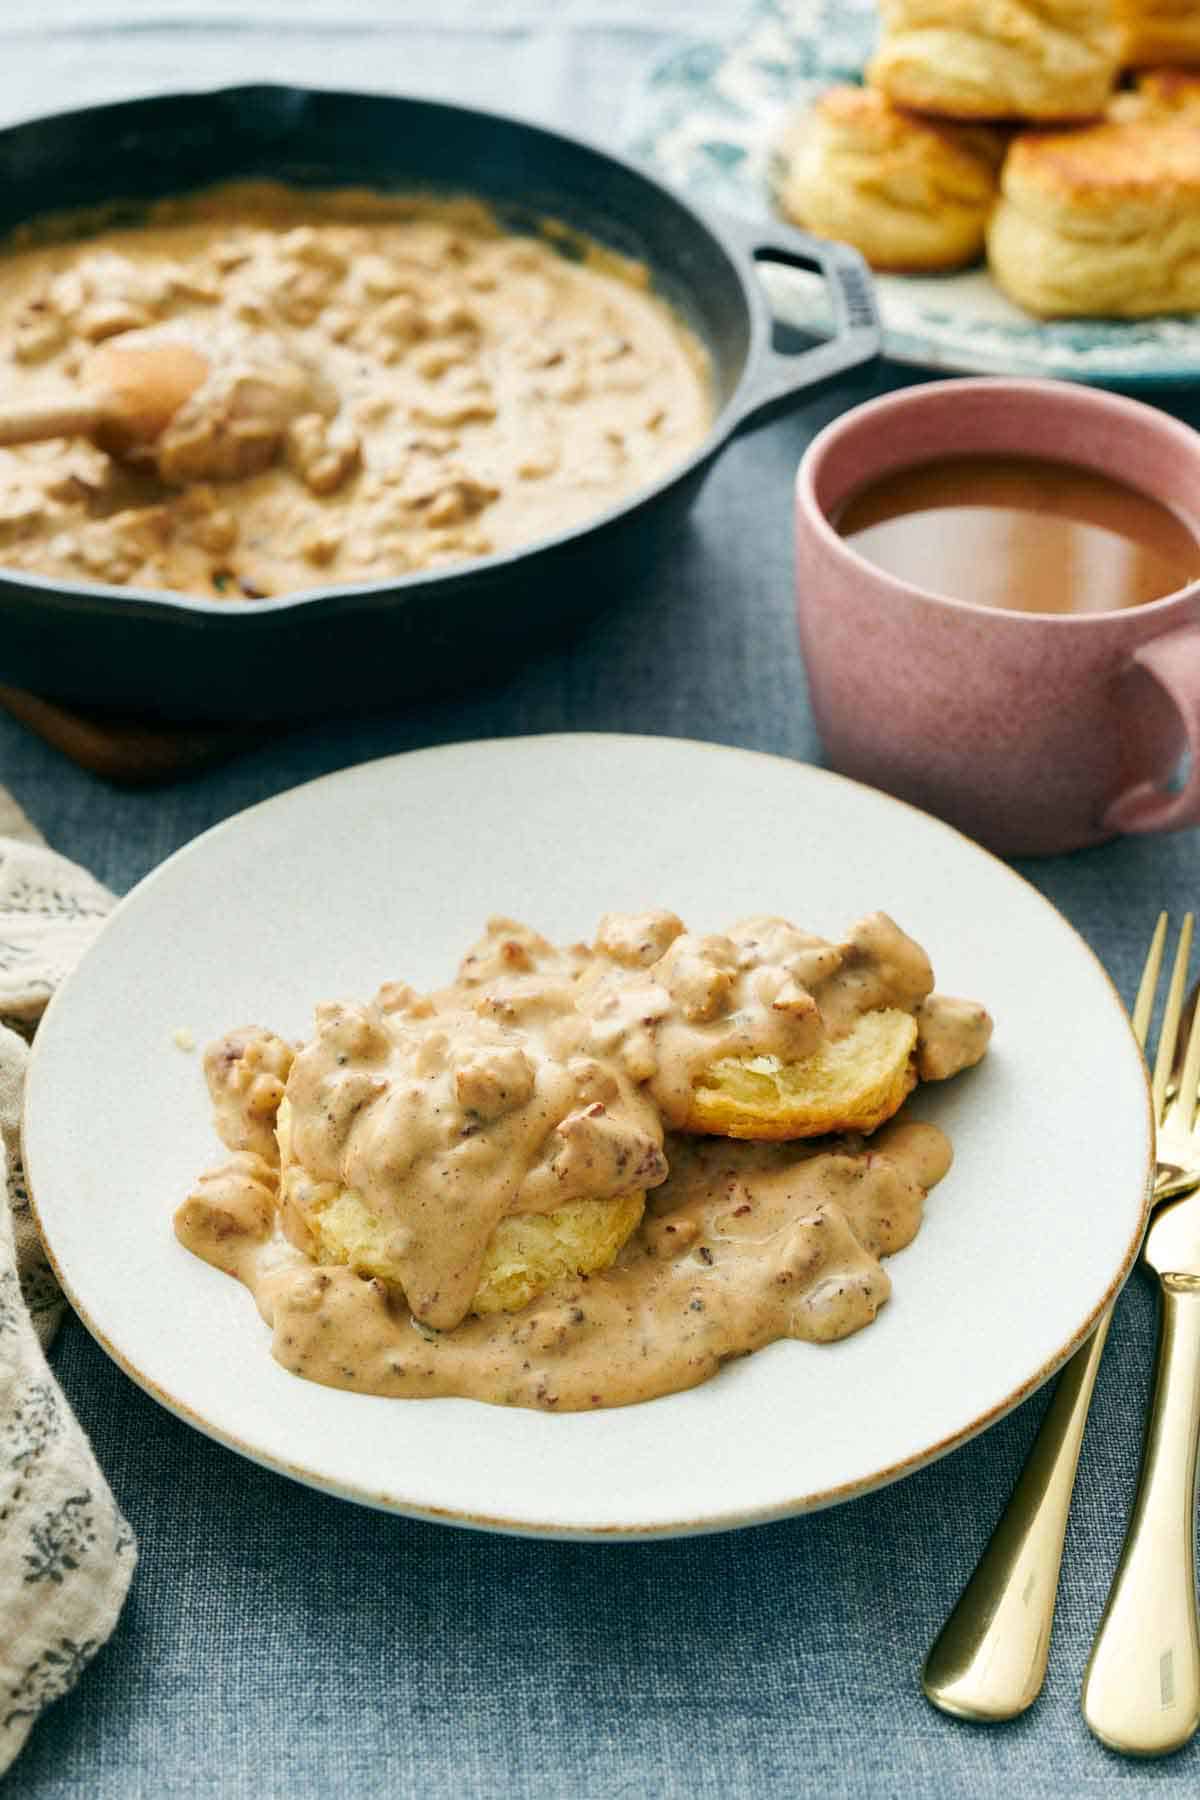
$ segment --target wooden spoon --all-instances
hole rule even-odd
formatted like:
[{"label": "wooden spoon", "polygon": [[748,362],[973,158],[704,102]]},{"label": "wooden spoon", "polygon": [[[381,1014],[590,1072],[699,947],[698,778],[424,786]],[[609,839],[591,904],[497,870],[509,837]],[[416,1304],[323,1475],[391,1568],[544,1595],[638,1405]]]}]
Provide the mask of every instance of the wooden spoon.
[{"label": "wooden spoon", "polygon": [[0,407],[0,445],[12,445],[62,437],[89,436],[112,455],[126,456],[150,449],[185,402],[208,378],[212,364],[200,350],[182,339],[162,339],[124,345],[119,338],[101,345],[90,357],[82,375],[82,391],[23,405]]},{"label": "wooden spoon", "polygon": [[[337,409],[337,398],[321,378],[268,345],[217,356],[209,356],[186,339],[132,331],[98,346],[81,373],[81,390],[22,406],[0,407],[0,446],[78,435],[90,438],[108,454],[157,471],[167,484],[184,485],[193,480],[229,480],[260,472],[275,459],[289,423],[301,413],[316,411],[330,417]],[[170,433],[182,409],[208,382],[206,404]]]}]

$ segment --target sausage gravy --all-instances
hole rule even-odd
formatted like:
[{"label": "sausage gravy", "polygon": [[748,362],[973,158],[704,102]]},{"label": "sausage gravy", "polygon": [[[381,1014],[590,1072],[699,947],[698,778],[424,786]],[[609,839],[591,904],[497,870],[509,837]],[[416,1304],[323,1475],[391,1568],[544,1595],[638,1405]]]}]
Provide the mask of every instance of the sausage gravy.
[{"label": "sausage gravy", "polygon": [[[322,585],[380,580],[512,549],[581,523],[678,464],[706,435],[713,413],[705,351],[652,289],[648,269],[547,222],[541,236],[511,234],[482,202],[344,191],[304,192],[269,183],[238,183],[151,207],[144,220],[57,243],[49,227],[8,244],[0,304],[5,396],[16,405],[76,381],[93,346],[130,332],[179,334],[213,357],[218,371],[168,430],[155,473],[114,460],[83,439],[0,449],[0,563],[39,573],[167,589],[238,602]],[[310,371],[315,403],[290,421],[282,458],[262,469],[232,457],[228,480],[195,480],[248,386],[260,388],[262,360]]]},{"label": "sausage gravy", "polygon": [[[900,1006],[917,1020],[917,1069],[929,1080],[955,1073],[983,1056],[992,1024],[979,1005],[937,997],[925,953],[884,914],[871,915],[835,946],[776,919],[747,920],[724,935],[694,936],[670,912],[606,916],[592,945],[561,950],[513,920],[495,919],[449,988],[428,996],[388,983],[366,1007],[337,1002],[318,1007],[316,1035],[299,1049],[259,1027],[227,1034],[205,1054],[218,1131],[234,1158],[200,1179],[175,1216],[183,1245],[249,1286],[273,1332],[273,1353],[288,1370],[325,1384],[392,1396],[468,1395],[500,1404],[572,1410],[624,1404],[697,1385],[728,1360],[782,1337],[829,1342],[868,1325],[891,1290],[881,1261],[916,1236],[925,1195],[950,1167],[950,1144],[935,1126],[894,1120],[876,1134],[773,1144],[681,1135],[671,1129],[674,1098],[714,1056],[785,1053],[799,1060],[879,1006]],[[614,1262],[565,1273],[517,1311],[481,1309],[479,1278],[498,1225],[513,1218],[564,1221],[579,1203],[616,1203],[636,1201]],[[324,1209],[351,1203],[360,1227],[353,1251],[332,1259],[320,1229]]]}]

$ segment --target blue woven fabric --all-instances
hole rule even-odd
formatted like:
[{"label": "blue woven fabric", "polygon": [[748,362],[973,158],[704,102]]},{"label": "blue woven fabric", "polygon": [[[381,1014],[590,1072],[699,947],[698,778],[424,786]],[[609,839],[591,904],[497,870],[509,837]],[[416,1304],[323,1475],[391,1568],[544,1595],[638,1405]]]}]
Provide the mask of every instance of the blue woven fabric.
[{"label": "blue woven fabric", "polygon": [[[74,1321],[60,1336],[54,1365],[141,1543],[141,1563],[123,1622],[76,1689],[41,1721],[4,1787],[13,1800],[368,1797],[642,1800],[651,1796],[970,1796],[972,1800],[1031,1800],[1197,1788],[1200,1746],[1158,1765],[1133,1765],[1100,1749],[1078,1714],[1079,1678],[1112,1572],[1135,1479],[1155,1334],[1154,1296],[1138,1276],[1122,1297],[1085,1442],[1047,1688],[1031,1714],[1001,1729],[957,1725],[926,1707],[916,1670],[992,1526],[1035,1430],[1044,1394],[950,1457],[885,1491],[821,1515],[716,1537],[634,1546],[561,1545],[479,1535],[373,1514],[301,1488],[209,1442],[136,1390]],[[790,492],[796,461],[813,432],[840,408],[896,375],[830,395],[728,450],[674,554],[635,579],[598,623],[488,688],[370,719],[302,727],[215,771],[163,791],[119,792],[89,778],[0,716],[0,776],[56,846],[121,891],[204,827],[300,781],[373,756],[459,738],[571,729],[644,731],[700,737],[819,761],[792,616]],[[652,35],[629,6],[612,3],[602,32],[571,6],[558,36],[515,8],[509,34],[456,35],[442,86],[479,99],[481,86],[604,130],[604,111]],[[1155,909],[1194,904],[1200,884],[1200,840],[1191,832],[1022,866],[1097,949],[1128,996]],[[162,81],[179,81],[181,29],[130,35],[136,77],[163,61]],[[7,21],[6,110],[34,110],[21,76],[34,68],[35,38]],[[222,27],[206,38],[196,79],[235,72],[242,36]],[[80,70],[78,98],[95,92],[77,4],[53,54]],[[279,61],[317,54],[298,18],[280,40]],[[534,66],[561,85],[529,92],[502,80]],[[604,79],[589,100],[589,45]],[[368,81],[364,66],[339,65],[339,79]]]},{"label": "blue woven fabric", "polygon": [[[971,1445],[893,1488],[825,1514],[737,1534],[643,1546],[553,1545],[486,1537],[376,1515],[301,1489],[204,1440],[134,1388],[75,1323],[62,1334],[55,1365],[141,1543],[142,1561],[126,1617],[79,1687],[41,1723],[9,1779],[14,1795],[161,1796],[547,1796],[968,1794],[980,1800],[1096,1793],[1200,1780],[1200,1747],[1157,1767],[1125,1764],[1092,1741],[1077,1711],[1078,1680],[1103,1603],[1135,1478],[1155,1329],[1153,1295],[1137,1276],[1121,1301],[1083,1454],[1047,1692],[1026,1719],[995,1731],[952,1723],[924,1705],[916,1669],[994,1521],[1038,1422],[1040,1396]],[[816,759],[791,611],[788,487],[802,444],[836,403],[828,400],[729,451],[673,558],[570,647],[547,654],[496,688],[408,709],[405,716],[308,727],[205,777],[157,793],[119,793],[93,781],[0,720],[4,777],[54,842],[121,889],[205,825],[297,781],[366,757],[451,738],[581,727],[689,734]],[[1200,842],[1192,832],[1022,866],[1101,953],[1127,995],[1135,980],[1154,907],[1194,902],[1200,879]]]}]

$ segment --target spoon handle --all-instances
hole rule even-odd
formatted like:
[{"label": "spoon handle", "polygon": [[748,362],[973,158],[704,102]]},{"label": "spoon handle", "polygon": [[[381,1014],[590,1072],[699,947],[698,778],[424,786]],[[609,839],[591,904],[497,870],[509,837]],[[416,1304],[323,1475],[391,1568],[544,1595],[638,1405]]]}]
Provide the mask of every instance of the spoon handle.
[{"label": "spoon handle", "polygon": [[13,445],[61,437],[90,436],[105,418],[105,410],[100,401],[85,396],[65,395],[60,398],[19,406],[0,407],[0,445]]},{"label": "spoon handle", "polygon": [[1112,1315],[1111,1308],[1103,1314],[1093,1334],[1066,1363],[1018,1481],[975,1570],[930,1651],[921,1674],[925,1696],[945,1713],[991,1723],[1011,1718],[1028,1709],[1040,1691],[1045,1677],[1068,1514],[1088,1408]]},{"label": "spoon handle", "polygon": [[1148,1422],[1141,1474],[1123,1551],[1084,1678],[1082,1706],[1090,1730],[1111,1748],[1131,1755],[1161,1755],[1179,1748],[1191,1738],[1200,1722],[1200,1630],[1197,1619],[1194,1521],[1200,1422],[1200,1297],[1194,1277],[1161,1276],[1162,1310],[1154,1396]]}]

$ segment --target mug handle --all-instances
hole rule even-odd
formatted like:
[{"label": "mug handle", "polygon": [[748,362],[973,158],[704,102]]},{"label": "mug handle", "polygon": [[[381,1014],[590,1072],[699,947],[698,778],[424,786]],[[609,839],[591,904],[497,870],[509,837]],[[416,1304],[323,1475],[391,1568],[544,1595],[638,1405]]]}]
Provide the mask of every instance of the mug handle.
[{"label": "mug handle", "polygon": [[828,340],[789,355],[770,346],[772,316],[769,303],[754,268],[749,288],[756,301],[760,336],[757,353],[753,356],[744,392],[738,396],[734,435],[767,422],[802,393],[878,357],[881,346],[881,327],[870,270],[860,254],[847,245],[823,239],[777,221],[761,224],[724,213],[717,217],[724,238],[731,239],[749,262],[772,261],[821,275],[826,284],[835,332]]},{"label": "mug handle", "polygon": [[1107,806],[1102,823],[1108,829],[1128,833],[1155,832],[1200,824],[1200,624],[1193,624],[1151,640],[1134,651],[1131,662],[1151,675],[1166,692],[1183,722],[1190,762],[1186,780],[1178,792],[1166,792],[1153,781],[1142,781],[1128,788]]}]

